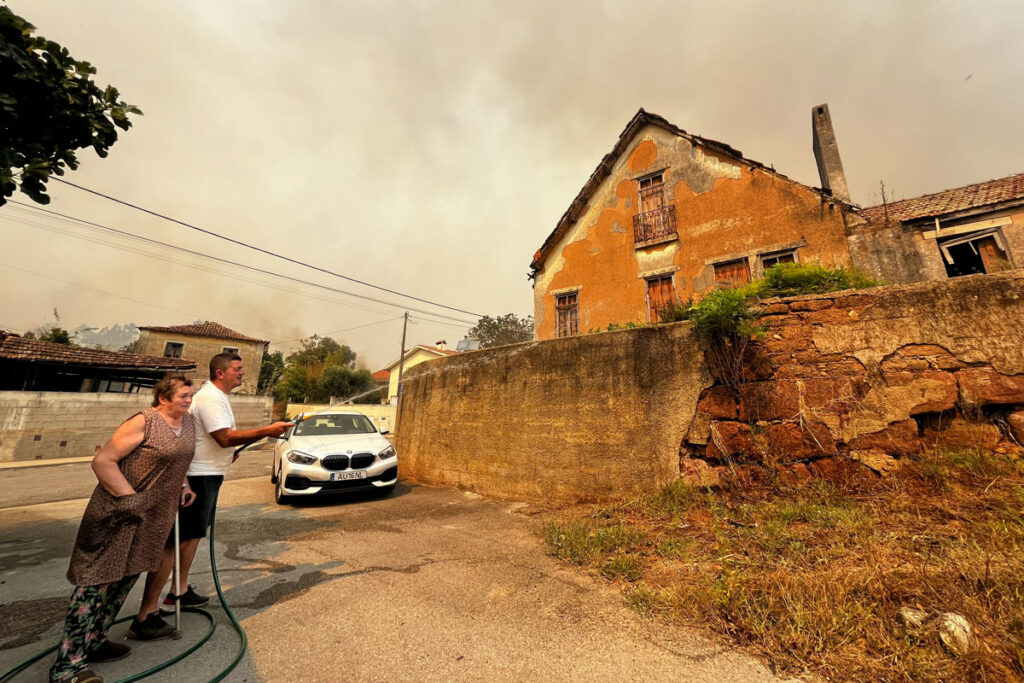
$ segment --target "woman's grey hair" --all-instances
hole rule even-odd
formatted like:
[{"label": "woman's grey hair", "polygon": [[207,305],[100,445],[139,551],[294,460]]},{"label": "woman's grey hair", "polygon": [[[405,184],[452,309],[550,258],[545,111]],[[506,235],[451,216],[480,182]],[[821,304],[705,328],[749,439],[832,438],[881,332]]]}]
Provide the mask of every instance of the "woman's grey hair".
[{"label": "woman's grey hair", "polygon": [[153,407],[159,407],[161,397],[170,401],[177,390],[177,383],[181,383],[184,386],[188,387],[192,386],[192,380],[182,373],[178,372],[176,373],[168,373],[159,381],[154,385],[153,390],[154,396],[152,404]]}]

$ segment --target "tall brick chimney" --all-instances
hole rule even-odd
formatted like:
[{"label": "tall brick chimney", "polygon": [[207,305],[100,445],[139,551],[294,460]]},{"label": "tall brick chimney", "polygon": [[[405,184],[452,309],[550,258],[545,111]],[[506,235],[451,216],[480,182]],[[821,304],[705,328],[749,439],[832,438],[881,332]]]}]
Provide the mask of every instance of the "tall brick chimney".
[{"label": "tall brick chimney", "polygon": [[822,104],[812,108],[812,121],[813,149],[819,173],[822,188],[831,192],[834,197],[843,201],[850,202],[850,197],[834,131],[827,104]]}]

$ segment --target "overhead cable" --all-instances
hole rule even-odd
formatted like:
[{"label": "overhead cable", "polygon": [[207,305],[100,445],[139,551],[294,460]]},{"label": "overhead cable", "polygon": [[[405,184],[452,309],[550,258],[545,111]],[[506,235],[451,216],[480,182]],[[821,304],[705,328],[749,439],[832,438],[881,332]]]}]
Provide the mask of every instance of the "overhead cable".
[{"label": "overhead cable", "polygon": [[406,298],[442,308],[482,318],[481,314],[449,306],[393,290],[348,276],[286,256],[274,252],[185,222],[145,208],[103,193],[71,182],[52,175],[51,179],[89,193],[199,232],[258,252],[275,258],[365,286]]}]

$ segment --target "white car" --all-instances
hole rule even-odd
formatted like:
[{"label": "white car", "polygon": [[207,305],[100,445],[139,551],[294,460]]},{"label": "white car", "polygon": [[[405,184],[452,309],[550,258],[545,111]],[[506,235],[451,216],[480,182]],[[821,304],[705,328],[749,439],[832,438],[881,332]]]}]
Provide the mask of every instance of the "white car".
[{"label": "white car", "polygon": [[300,419],[276,444],[271,480],[276,485],[275,499],[280,505],[301,497],[356,491],[378,491],[384,496],[393,491],[397,483],[398,459],[395,450],[384,437],[374,426],[371,420],[358,411],[323,411]]}]

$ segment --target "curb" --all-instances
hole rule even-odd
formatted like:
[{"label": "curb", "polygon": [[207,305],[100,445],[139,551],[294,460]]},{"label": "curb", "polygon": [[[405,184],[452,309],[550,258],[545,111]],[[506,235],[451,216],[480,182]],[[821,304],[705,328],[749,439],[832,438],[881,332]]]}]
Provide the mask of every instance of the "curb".
[{"label": "curb", "polygon": [[0,462],[0,470],[27,468],[46,466],[53,466],[86,462],[91,462],[93,459],[92,455],[74,458],[48,459],[17,461]]}]

